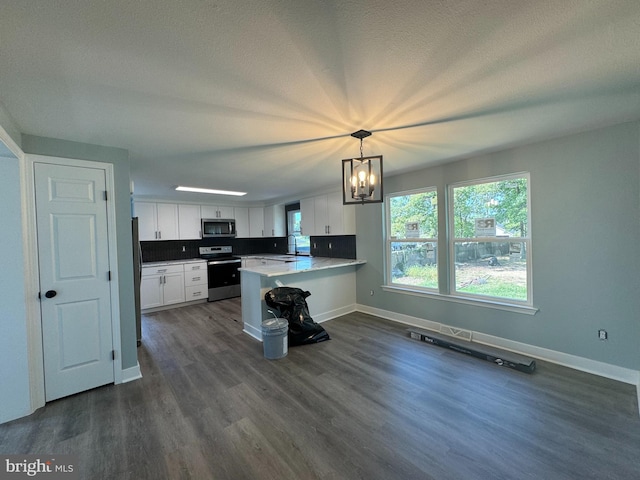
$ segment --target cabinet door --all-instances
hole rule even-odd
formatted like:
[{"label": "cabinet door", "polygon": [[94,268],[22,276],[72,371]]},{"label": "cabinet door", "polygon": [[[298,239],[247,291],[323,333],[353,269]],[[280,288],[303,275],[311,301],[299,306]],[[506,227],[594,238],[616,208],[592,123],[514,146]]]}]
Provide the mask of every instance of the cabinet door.
[{"label": "cabinet door", "polygon": [[260,207],[250,207],[249,210],[249,229],[250,237],[264,237],[264,208]]},{"label": "cabinet door", "polygon": [[224,219],[230,219],[234,218],[234,208],[232,207],[223,206],[201,205],[202,214],[202,218],[213,219],[219,218]]},{"label": "cabinet door", "polygon": [[218,218],[218,209],[216,206],[206,205],[201,205],[201,218],[208,219],[213,219]]},{"label": "cabinet door", "polygon": [[234,207],[234,216],[236,223],[236,231],[237,237],[242,238],[247,238],[250,236],[249,215],[249,209],[246,207]]},{"label": "cabinet door", "polygon": [[316,235],[329,235],[328,227],[329,223],[328,221],[327,198],[326,194],[321,196],[315,197],[314,202],[315,209],[314,230]]},{"label": "cabinet door", "polygon": [[355,205],[343,205],[342,200],[342,193],[340,192],[336,194],[331,194],[327,196],[327,202],[328,234],[333,235],[351,235],[355,234]]},{"label": "cabinet door", "polygon": [[155,203],[141,202],[134,202],[134,208],[135,214],[138,218],[139,234],[139,239],[142,241],[157,240],[157,211]]},{"label": "cabinet door", "polygon": [[201,239],[201,213],[199,205],[192,205],[180,204],[178,207],[179,231],[179,239]]},{"label": "cabinet door", "polygon": [[162,280],[163,275],[159,274],[144,276],[141,279],[140,297],[142,310],[162,306],[163,302],[163,298],[162,293],[163,289]]},{"label": "cabinet door", "polygon": [[307,236],[316,235],[315,230],[315,200],[312,196],[311,198],[305,198],[301,199],[300,203],[301,219],[301,235]]},{"label": "cabinet door", "polygon": [[281,237],[286,235],[286,221],[284,205],[273,205],[264,208],[264,216],[265,236],[270,237]]},{"label": "cabinet door", "polygon": [[178,209],[176,204],[157,203],[156,205],[157,211],[158,239],[161,240],[174,240],[178,239]]},{"label": "cabinet door", "polygon": [[184,273],[168,273],[163,275],[163,304],[166,305],[185,302],[185,296]]},{"label": "cabinet door", "polygon": [[233,219],[234,217],[234,209],[233,207],[223,206],[219,206],[218,208],[218,212],[220,216],[217,218],[229,219]]}]

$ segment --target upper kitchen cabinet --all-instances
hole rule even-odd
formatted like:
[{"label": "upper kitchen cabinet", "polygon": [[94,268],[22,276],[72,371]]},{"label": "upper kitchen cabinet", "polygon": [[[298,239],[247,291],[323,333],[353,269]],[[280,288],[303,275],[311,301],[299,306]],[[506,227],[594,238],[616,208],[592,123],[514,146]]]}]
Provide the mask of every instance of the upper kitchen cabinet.
[{"label": "upper kitchen cabinet", "polygon": [[139,236],[141,241],[156,240],[175,240],[179,238],[178,229],[178,206],[175,204],[144,202],[134,202],[134,208],[135,214],[139,219]]},{"label": "upper kitchen cabinet", "polygon": [[236,236],[239,238],[246,238],[250,237],[249,211],[249,207],[234,207],[234,216],[236,223]]},{"label": "upper kitchen cabinet", "polygon": [[265,232],[264,215],[264,207],[249,207],[249,237],[263,237]]},{"label": "upper kitchen cabinet", "polygon": [[282,237],[286,235],[286,219],[284,205],[273,205],[264,208],[264,237]]},{"label": "upper kitchen cabinet", "polygon": [[178,207],[179,231],[179,240],[192,239],[198,239],[202,238],[201,231],[201,209],[200,205],[179,204]]},{"label": "upper kitchen cabinet", "polygon": [[302,234],[308,236],[345,235],[355,235],[355,211],[353,205],[344,206],[342,202],[342,192],[337,193],[302,199],[300,203],[301,211],[301,216]]},{"label": "upper kitchen cabinet", "polygon": [[201,212],[202,218],[209,219],[234,219],[234,208],[226,206],[221,206],[201,205]]},{"label": "upper kitchen cabinet", "polygon": [[315,200],[314,196],[309,198],[304,198],[300,200],[301,224],[301,235],[308,236],[315,235]]}]

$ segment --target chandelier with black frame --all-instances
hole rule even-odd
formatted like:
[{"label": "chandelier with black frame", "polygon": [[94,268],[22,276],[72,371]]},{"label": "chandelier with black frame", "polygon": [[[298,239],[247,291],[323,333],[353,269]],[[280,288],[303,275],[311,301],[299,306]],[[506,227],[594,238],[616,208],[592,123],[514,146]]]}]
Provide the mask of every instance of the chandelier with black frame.
[{"label": "chandelier with black frame", "polygon": [[363,157],[363,139],[371,135],[371,132],[364,130],[360,130],[351,134],[351,136],[360,140],[360,158],[342,159],[343,195],[343,205],[374,203],[381,203],[383,199],[382,177],[383,161],[382,155]]}]

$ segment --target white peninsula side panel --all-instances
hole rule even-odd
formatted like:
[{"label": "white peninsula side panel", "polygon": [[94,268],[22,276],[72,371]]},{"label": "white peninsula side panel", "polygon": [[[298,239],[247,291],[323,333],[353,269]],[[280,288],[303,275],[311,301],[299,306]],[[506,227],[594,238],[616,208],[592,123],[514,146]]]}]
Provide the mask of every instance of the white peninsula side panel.
[{"label": "white peninsula side panel", "polygon": [[357,265],[351,264],[327,269],[307,270],[294,273],[289,272],[279,275],[271,273],[268,275],[248,269],[243,269],[241,275],[242,297],[242,316],[244,327],[244,332],[259,340],[262,340],[261,325],[262,321],[272,316],[264,299],[265,294],[270,290],[279,286],[295,287],[310,292],[310,296],[306,298],[310,314],[315,322],[320,323],[340,316],[356,310],[356,271]]}]

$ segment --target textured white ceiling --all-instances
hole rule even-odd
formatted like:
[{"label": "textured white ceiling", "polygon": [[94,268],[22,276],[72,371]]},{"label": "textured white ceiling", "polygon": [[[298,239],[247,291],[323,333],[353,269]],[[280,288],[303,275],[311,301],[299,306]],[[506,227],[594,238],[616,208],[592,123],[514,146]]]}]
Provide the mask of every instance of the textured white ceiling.
[{"label": "textured white ceiling", "polygon": [[176,184],[249,191],[246,202],[267,202],[341,184],[341,159],[359,155],[359,142],[349,134],[362,128],[375,133],[364,141],[364,154],[383,154],[387,175],[547,138],[640,118],[640,1],[636,0],[179,0],[0,0],[0,99],[23,133],[129,149],[136,195],[199,201],[216,199],[172,190]]}]

